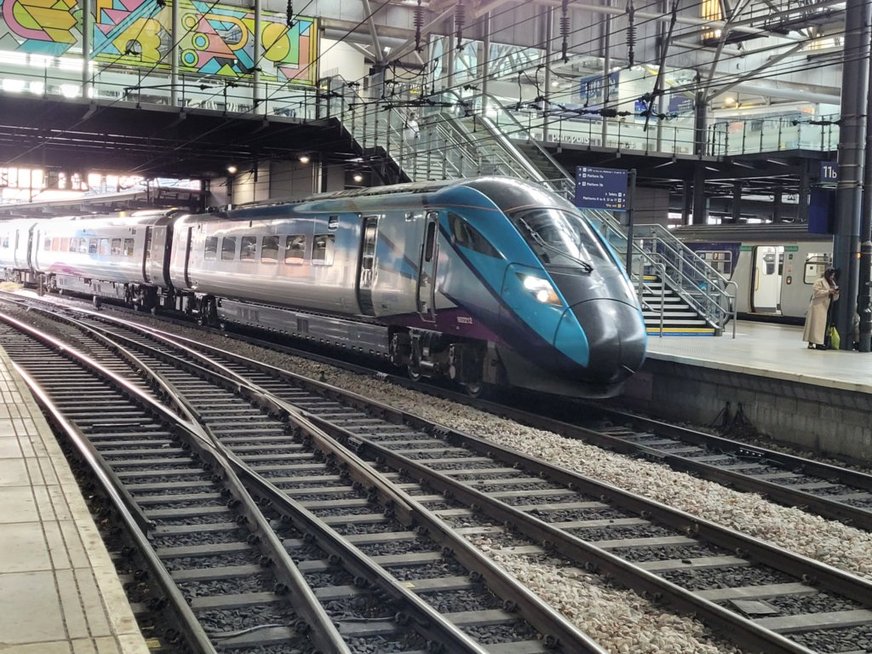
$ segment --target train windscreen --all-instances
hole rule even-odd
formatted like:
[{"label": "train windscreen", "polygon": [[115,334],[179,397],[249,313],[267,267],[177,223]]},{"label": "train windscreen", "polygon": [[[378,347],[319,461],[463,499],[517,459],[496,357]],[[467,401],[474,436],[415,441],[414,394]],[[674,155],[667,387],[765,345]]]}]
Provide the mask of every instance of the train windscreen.
[{"label": "train windscreen", "polygon": [[580,269],[589,273],[598,262],[612,263],[600,239],[592,230],[589,224],[579,215],[563,210],[542,208],[519,211],[510,215],[510,219],[546,267]]}]

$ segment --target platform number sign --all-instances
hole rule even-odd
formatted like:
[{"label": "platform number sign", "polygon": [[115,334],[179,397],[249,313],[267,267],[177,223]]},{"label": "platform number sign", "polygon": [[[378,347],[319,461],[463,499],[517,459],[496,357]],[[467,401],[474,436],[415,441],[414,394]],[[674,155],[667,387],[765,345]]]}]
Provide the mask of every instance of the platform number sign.
[{"label": "platform number sign", "polygon": [[575,205],[581,208],[604,209],[615,211],[627,211],[628,183],[628,171],[624,170],[578,166],[576,170],[576,182]]},{"label": "platform number sign", "polygon": [[820,183],[834,183],[838,182],[838,163],[835,161],[820,161],[819,176]]}]

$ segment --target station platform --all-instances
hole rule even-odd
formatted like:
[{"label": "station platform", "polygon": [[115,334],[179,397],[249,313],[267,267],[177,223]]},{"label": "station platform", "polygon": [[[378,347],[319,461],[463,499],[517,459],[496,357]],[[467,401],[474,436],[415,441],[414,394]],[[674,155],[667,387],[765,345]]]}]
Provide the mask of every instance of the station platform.
[{"label": "station platform", "polygon": [[735,340],[730,325],[721,337],[649,337],[647,359],[641,371],[629,380],[622,400],[632,407],[663,418],[721,427],[739,412],[745,427],[761,435],[796,446],[865,463],[872,461],[872,354],[853,351],[809,350],[802,338],[802,327],[738,320]]},{"label": "station platform", "polygon": [[655,336],[648,336],[648,358],[684,363],[691,365],[743,372],[770,378],[788,380],[872,394],[872,353],[835,350],[810,350],[802,339],[803,328],[799,326],[739,320],[736,327],[736,338],[732,339],[732,326],[728,325],[725,334],[715,338]]},{"label": "station platform", "polygon": [[149,654],[147,644],[140,632],[112,562],[59,445],[25,384],[15,371],[5,352],[0,351],[0,524],[0,654]]}]

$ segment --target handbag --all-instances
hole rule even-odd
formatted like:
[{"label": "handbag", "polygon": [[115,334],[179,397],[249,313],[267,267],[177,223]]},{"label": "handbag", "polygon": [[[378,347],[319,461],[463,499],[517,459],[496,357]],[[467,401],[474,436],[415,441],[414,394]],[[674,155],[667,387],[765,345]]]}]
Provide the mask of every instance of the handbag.
[{"label": "handbag", "polygon": [[828,331],[828,337],[830,349],[834,349],[836,350],[840,349],[840,336],[838,331],[835,325],[831,325]]}]

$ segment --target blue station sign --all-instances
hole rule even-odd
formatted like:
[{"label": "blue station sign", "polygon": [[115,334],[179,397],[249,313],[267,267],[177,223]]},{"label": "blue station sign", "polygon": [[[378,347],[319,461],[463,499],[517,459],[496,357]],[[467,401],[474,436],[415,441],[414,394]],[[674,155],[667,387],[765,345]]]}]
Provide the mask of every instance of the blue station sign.
[{"label": "blue station sign", "polygon": [[604,209],[615,211],[627,211],[628,183],[628,172],[624,170],[578,166],[576,170],[576,182],[575,205],[581,208]]}]

